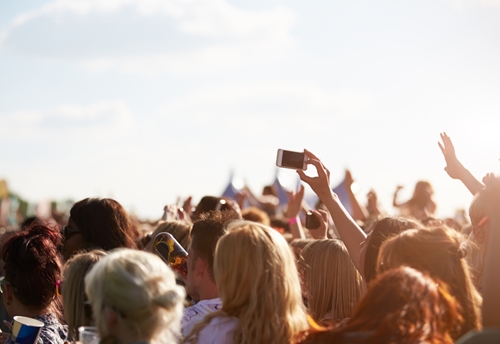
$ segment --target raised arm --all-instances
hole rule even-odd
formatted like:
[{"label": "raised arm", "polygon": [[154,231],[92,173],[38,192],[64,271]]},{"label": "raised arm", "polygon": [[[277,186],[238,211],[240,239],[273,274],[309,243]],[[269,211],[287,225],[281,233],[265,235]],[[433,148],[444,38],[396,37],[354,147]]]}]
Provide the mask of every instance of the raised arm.
[{"label": "raised arm", "polygon": [[289,200],[285,214],[284,214],[287,219],[289,225],[290,231],[294,239],[305,239],[306,237],[300,221],[299,215],[301,208],[302,201],[304,196],[304,187],[302,184],[298,190],[289,194]]},{"label": "raised arm", "polygon": [[397,203],[398,194],[401,189],[403,189],[403,186],[399,185],[398,185],[395,192],[394,191],[393,200],[393,207],[399,207],[404,204],[401,204]]},{"label": "raised arm", "polygon": [[444,132],[440,134],[442,142],[437,142],[442,152],[446,162],[445,170],[451,178],[460,180],[467,188],[470,192],[474,195],[481,190],[484,186],[481,182],[474,177],[463,165],[458,159],[455,152],[454,146],[452,142],[450,137]]},{"label": "raised arm", "polygon": [[491,229],[487,245],[483,273],[483,295],[482,316],[484,328],[493,327],[500,328],[500,275],[498,272],[498,264],[500,260],[500,177],[497,177],[492,174],[488,174],[483,180],[486,185],[485,191],[487,198],[487,214]]},{"label": "raised arm", "polygon": [[317,171],[318,177],[310,177],[300,170],[297,171],[301,180],[308,184],[321,200],[329,211],[343,241],[349,252],[351,259],[357,268],[359,265],[359,260],[360,244],[366,239],[366,235],[343,206],[338,197],[332,190],[330,186],[330,172],[315,155],[305,149],[304,151],[309,159],[307,162],[308,165],[314,165]]},{"label": "raised arm", "polygon": [[349,199],[350,202],[352,206],[353,215],[352,215],[355,220],[365,221],[368,217],[368,212],[358,201],[351,187],[354,182],[350,170],[346,170],[345,173],[346,189]]}]

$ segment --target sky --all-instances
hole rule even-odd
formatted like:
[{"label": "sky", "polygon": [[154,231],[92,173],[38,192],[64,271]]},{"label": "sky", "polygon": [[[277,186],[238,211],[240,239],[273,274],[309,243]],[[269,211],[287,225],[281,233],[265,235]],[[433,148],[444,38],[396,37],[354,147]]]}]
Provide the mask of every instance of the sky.
[{"label": "sky", "polygon": [[195,203],[204,195],[220,195],[233,174],[257,193],[278,174],[286,187],[296,185],[296,172],[275,169],[276,149],[301,150],[306,147],[320,157],[330,170],[333,187],[342,180],[344,169],[349,168],[359,187],[358,199],[364,203],[367,191],[374,187],[387,213],[393,213],[392,198],[396,185],[404,185],[400,200],[409,198],[417,180],[428,180],[433,184],[439,216],[452,216],[457,208],[467,208],[472,198],[464,186],[446,175],[444,160],[437,144],[440,132],[446,131],[452,138],[459,158],[478,179],[488,172],[500,172],[500,0],[343,1],[121,0],[38,0],[28,1],[2,0],[0,6],[0,179],[7,179],[10,190],[31,201],[112,197],[141,217],[160,218],[164,205],[193,196]]}]

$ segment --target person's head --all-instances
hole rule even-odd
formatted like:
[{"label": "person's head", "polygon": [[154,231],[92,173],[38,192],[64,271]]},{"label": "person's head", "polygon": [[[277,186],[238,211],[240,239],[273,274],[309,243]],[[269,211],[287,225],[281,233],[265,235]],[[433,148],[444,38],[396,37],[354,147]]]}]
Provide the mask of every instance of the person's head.
[{"label": "person's head", "polygon": [[2,295],[6,309],[11,316],[19,315],[23,309],[27,309],[34,313],[39,312],[43,313],[56,311],[54,304],[56,297],[56,282],[61,279],[61,261],[57,249],[61,241],[61,237],[58,229],[39,222],[34,222],[28,227],[12,236],[5,244],[3,249],[4,271],[5,275],[1,287],[3,291]]},{"label": "person's head", "polygon": [[424,208],[431,199],[433,194],[433,189],[431,184],[427,181],[418,181],[415,186],[414,192],[411,200],[417,205],[422,208]]},{"label": "person's head", "polygon": [[131,342],[172,343],[179,333],[185,292],[182,287],[176,285],[174,272],[158,257],[148,252],[128,249],[119,249],[113,251],[95,264],[85,277],[85,290],[91,305],[101,339],[109,337],[117,339],[119,343]]},{"label": "person's head", "polygon": [[316,322],[326,325],[341,322],[343,319],[351,317],[355,306],[362,294],[363,282],[361,276],[352,262],[345,246],[342,241],[335,239],[332,240],[327,239],[323,240],[315,240],[309,243],[302,251],[301,271],[309,312]]},{"label": "person's head", "polygon": [[269,216],[266,212],[261,210],[256,207],[251,207],[247,208],[242,211],[242,215],[243,219],[250,221],[257,222],[267,226],[270,226],[270,220]]},{"label": "person's head", "polygon": [[239,213],[241,212],[237,203],[230,199],[220,197],[208,196],[204,196],[200,201],[191,215],[192,222],[196,222],[199,218],[201,214],[212,211],[235,211]]},{"label": "person's head", "polygon": [[227,229],[227,234],[219,239],[216,249],[214,267],[214,274],[222,303],[222,309],[207,316],[204,322],[199,325],[198,329],[202,328],[213,318],[220,316],[236,317],[238,321],[233,338],[233,343],[291,343],[296,335],[308,327],[307,317],[302,301],[300,284],[298,274],[293,255],[285,239],[277,232],[271,228],[257,223],[246,221],[235,221],[230,223]]},{"label": "person's head", "polygon": [[362,271],[365,282],[368,283],[375,277],[377,269],[377,260],[380,248],[380,247],[385,240],[408,229],[414,229],[423,228],[423,225],[419,222],[412,219],[401,217],[387,217],[375,222],[372,230],[365,241],[360,253],[360,271]]},{"label": "person's head", "polygon": [[91,249],[95,248],[107,251],[119,247],[132,248],[136,248],[136,241],[139,237],[139,233],[125,210],[117,201],[107,198],[103,199],[93,198],[87,198],[74,204],[70,211],[70,217],[67,225],[63,230],[64,239],[63,254],[66,260],[78,251]]},{"label": "person's head", "polygon": [[193,299],[198,300],[204,299],[211,296],[214,292],[217,294],[213,272],[214,253],[217,242],[221,236],[225,234],[227,224],[232,221],[241,219],[240,215],[233,211],[226,210],[224,211],[213,211],[205,213],[200,216],[199,220],[194,223],[191,233],[191,244],[188,250],[188,271],[186,283],[187,292]]},{"label": "person's head", "polygon": [[329,331],[312,334],[304,344],[315,343],[332,343],[341,342],[351,334],[358,334],[358,340],[352,338],[348,343],[447,343],[451,344],[455,341],[452,334],[460,331],[461,317],[458,310],[460,306],[456,300],[449,293],[445,284],[417,270],[407,267],[400,267],[385,272],[377,276],[370,284],[367,292],[358,304],[352,317],[345,326]]},{"label": "person's head", "polygon": [[188,249],[191,243],[191,233],[192,225],[185,221],[177,220],[179,221],[175,221],[161,222],[153,232],[149,235],[150,239],[143,250],[154,253],[154,240],[156,236],[160,233],[165,232],[170,233],[185,250],[189,250]]},{"label": "person's head", "polygon": [[480,297],[470,278],[467,264],[464,258],[465,251],[462,245],[462,236],[455,231],[444,226],[427,229],[415,229],[407,230],[385,241],[382,245],[379,256],[378,265],[381,271],[405,265],[427,273],[432,277],[445,282],[449,287],[449,291],[457,300],[461,306],[460,312],[464,319],[463,331],[460,335],[470,330],[480,328]]},{"label": "person's head", "polygon": [[93,325],[93,318],[90,306],[86,304],[87,298],[85,294],[85,290],[84,279],[86,275],[97,262],[107,254],[103,251],[97,250],[78,254],[73,256],[65,265],[63,271],[63,280],[60,285],[60,291],[62,294],[64,309],[64,317],[68,326],[68,335],[71,340],[77,340],[78,336],[77,329],[81,326],[89,326]]}]

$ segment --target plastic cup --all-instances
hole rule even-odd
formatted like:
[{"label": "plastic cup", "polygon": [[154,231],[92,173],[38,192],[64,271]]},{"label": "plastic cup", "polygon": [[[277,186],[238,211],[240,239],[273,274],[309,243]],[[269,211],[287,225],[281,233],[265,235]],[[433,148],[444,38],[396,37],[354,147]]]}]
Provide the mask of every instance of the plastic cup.
[{"label": "plastic cup", "polygon": [[98,331],[96,327],[88,326],[82,326],[78,328],[79,336],[79,341],[83,343],[84,344],[99,344],[100,339],[99,336]]},{"label": "plastic cup", "polygon": [[32,344],[37,343],[39,335],[44,323],[38,320],[32,318],[21,316],[14,316],[13,319],[14,320],[11,338],[14,343],[21,344]]}]

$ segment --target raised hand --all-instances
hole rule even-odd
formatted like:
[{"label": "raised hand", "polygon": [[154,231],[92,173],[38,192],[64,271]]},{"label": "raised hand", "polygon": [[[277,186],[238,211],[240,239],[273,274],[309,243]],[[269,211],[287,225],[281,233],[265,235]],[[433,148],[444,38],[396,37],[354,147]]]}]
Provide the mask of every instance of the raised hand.
[{"label": "raised hand", "polygon": [[438,144],[442,152],[446,162],[445,170],[451,178],[461,180],[463,184],[467,187],[470,192],[474,195],[481,190],[484,186],[481,182],[474,177],[463,165],[456,156],[455,150],[452,142],[449,136],[445,132],[440,134],[442,142],[444,143],[438,142]]},{"label": "raised hand", "polygon": [[327,239],[328,221],[328,213],[324,210],[320,209],[318,210],[311,210],[310,212],[315,216],[316,216],[320,224],[320,226],[316,229],[308,229],[311,235],[314,239]]},{"label": "raised hand", "polygon": [[302,170],[296,170],[301,180],[308,184],[312,189],[318,196],[318,197],[324,201],[322,197],[328,196],[331,192],[330,183],[330,174],[329,170],[325,167],[318,157],[317,157],[312,153],[306,150],[303,151],[309,159],[305,162],[309,165],[314,165],[317,171],[318,177],[310,177],[305,174]]},{"label": "raised hand", "polygon": [[301,185],[298,190],[297,192],[293,192],[289,193],[289,201],[287,207],[286,214],[285,212],[285,217],[290,219],[298,216],[301,209],[301,206],[304,195],[304,187],[305,186]]},{"label": "raised hand", "polygon": [[455,149],[450,137],[444,132],[440,134],[442,142],[438,142],[438,144],[446,161],[446,165],[445,170],[451,178],[456,179],[462,179],[465,168],[458,159],[455,152]]}]

